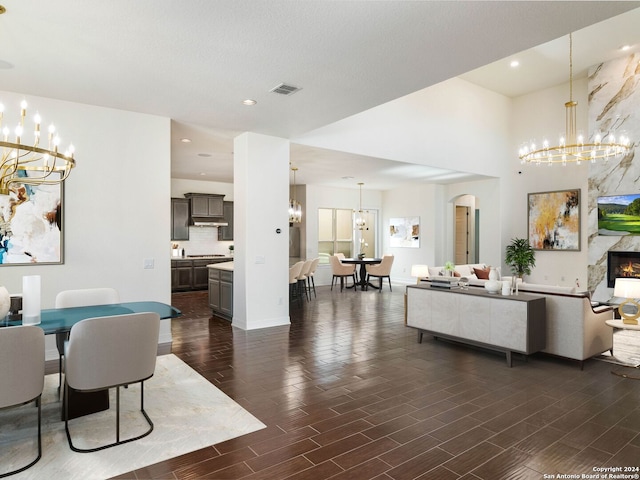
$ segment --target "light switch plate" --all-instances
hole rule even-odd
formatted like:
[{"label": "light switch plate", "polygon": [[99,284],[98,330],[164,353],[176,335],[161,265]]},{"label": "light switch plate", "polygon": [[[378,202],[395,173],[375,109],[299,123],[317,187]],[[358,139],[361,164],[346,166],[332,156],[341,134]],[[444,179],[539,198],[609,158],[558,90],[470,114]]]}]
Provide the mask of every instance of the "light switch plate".
[{"label": "light switch plate", "polygon": [[154,259],[152,258],[150,259],[144,259],[143,268],[146,269],[154,269]]}]

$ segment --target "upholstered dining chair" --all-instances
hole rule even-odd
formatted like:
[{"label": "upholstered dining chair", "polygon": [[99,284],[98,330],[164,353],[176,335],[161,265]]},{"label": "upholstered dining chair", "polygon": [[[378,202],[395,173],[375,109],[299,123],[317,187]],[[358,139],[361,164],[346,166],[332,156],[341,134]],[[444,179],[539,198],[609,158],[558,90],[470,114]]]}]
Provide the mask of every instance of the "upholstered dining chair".
[{"label": "upholstered dining chair", "polygon": [[[56,296],[55,301],[55,308],[66,308],[87,306],[94,305],[103,305],[120,303],[119,292],[113,288],[105,287],[94,288],[67,290],[59,292]],[[62,335],[57,334],[56,337],[57,348],[59,353],[59,387],[62,386],[63,359],[64,353],[64,343],[68,338],[68,334]]]},{"label": "upholstered dining chair", "polygon": [[315,283],[314,276],[318,266],[320,259],[321,258],[314,258],[312,262],[309,274],[308,279],[311,283],[311,288],[313,289],[314,297],[316,297]]},{"label": "upholstered dining chair", "polygon": [[[72,450],[78,452],[93,452],[143,438],[153,431],[154,425],[144,409],[144,382],[153,376],[155,370],[160,322],[160,316],[153,312],[145,312],[113,316],[89,318],[76,323],[71,329],[65,352],[65,391],[64,395],[65,421],[65,428],[69,445]],[[69,426],[69,387],[81,392],[88,392],[116,388],[116,425],[115,442],[105,444],[91,448],[80,448],[74,445]],[[140,411],[150,427],[141,434],[122,440],[120,433],[120,387],[140,383]],[[72,421],[82,424],[84,416]]]},{"label": "upholstered dining chair", "polygon": [[342,264],[338,256],[337,255],[333,255],[329,257],[329,258],[333,276],[332,275],[331,290],[332,290],[336,279],[340,279],[340,291],[342,291],[345,285],[345,279],[349,277],[353,278],[354,287],[354,291],[356,291],[355,284],[356,283],[355,270],[356,264]]},{"label": "upholstered dining chair", "polygon": [[392,291],[390,277],[391,268],[394,260],[394,255],[384,255],[380,264],[366,265],[366,270],[367,274],[366,285],[365,289],[368,288],[370,277],[377,277],[379,280],[379,292],[383,291],[382,290],[382,278],[388,278],[390,291]]},{"label": "upholstered dining chair", "polygon": [[299,277],[305,261],[299,261],[289,268],[289,286],[290,300],[294,298],[300,299],[299,284],[298,277]]},{"label": "upholstered dining chair", "polygon": [[309,259],[304,262],[300,274],[298,277],[299,287],[302,286],[306,297],[309,302],[310,300],[310,273],[313,261],[313,259]]},{"label": "upholstered dining chair", "polygon": [[[19,406],[35,401],[37,408],[37,454],[34,460],[23,466],[8,472],[0,472],[0,478],[16,474],[25,470],[36,464],[40,459],[42,455],[41,424],[41,397],[44,385],[45,351],[44,331],[38,326],[15,326],[0,328],[0,409]],[[12,447],[8,444],[3,443],[2,451],[10,452]]]}]

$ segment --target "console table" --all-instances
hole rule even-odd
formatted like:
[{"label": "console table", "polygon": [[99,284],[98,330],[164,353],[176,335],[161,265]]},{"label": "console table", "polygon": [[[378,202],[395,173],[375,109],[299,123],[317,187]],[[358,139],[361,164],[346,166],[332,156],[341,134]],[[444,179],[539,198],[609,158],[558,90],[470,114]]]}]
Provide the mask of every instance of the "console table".
[{"label": "console table", "polygon": [[481,289],[441,288],[423,284],[407,286],[406,324],[418,330],[418,342],[422,341],[423,333],[431,334],[436,338],[440,337],[489,349],[505,352],[508,367],[512,367],[512,352],[528,355],[543,350],[546,345],[546,314],[544,297],[526,294],[503,296],[499,294],[491,294]]}]

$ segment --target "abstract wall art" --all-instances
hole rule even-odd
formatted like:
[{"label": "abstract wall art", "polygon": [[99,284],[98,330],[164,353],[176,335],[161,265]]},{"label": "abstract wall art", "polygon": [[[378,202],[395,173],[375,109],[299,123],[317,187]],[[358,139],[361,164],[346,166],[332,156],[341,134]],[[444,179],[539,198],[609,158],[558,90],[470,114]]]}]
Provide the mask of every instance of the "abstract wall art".
[{"label": "abstract wall art", "polygon": [[580,189],[558,191],[534,193],[528,193],[528,241],[534,250],[580,251]]},{"label": "abstract wall art", "polygon": [[390,238],[389,247],[400,247],[419,248],[420,226],[419,217],[404,217],[400,218],[391,218],[389,230]]},{"label": "abstract wall art", "polygon": [[63,184],[45,185],[37,185],[15,184],[8,195],[0,195],[0,266],[42,264],[63,264]]}]

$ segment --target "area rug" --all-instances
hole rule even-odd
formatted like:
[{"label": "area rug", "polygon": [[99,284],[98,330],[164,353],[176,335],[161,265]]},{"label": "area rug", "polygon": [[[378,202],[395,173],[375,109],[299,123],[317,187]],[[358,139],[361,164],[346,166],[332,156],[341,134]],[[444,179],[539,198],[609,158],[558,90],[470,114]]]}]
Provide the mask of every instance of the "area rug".
[{"label": "area rug", "polygon": [[[45,380],[42,409],[43,429],[43,451],[41,460],[27,471],[9,478],[22,479],[105,479],[215,444],[264,428],[263,424],[174,355],[159,356],[154,376],[144,384],[145,409],[155,425],[154,431],[145,438],[97,452],[89,453],[77,453],[70,450],[64,428],[64,422],[60,420],[61,404],[57,393],[58,374],[48,375]],[[32,437],[36,435],[37,410],[32,404],[16,409],[0,411],[0,473],[25,465],[37,449]],[[75,445],[84,448],[93,446],[95,441],[113,441],[115,437],[115,389],[112,389],[111,410],[72,420],[70,426]],[[121,438],[127,438],[143,432],[147,425],[139,411],[140,389],[136,384],[126,389],[121,388]],[[16,436],[21,438],[20,445],[15,445]]]},{"label": "area rug", "polygon": [[636,367],[640,365],[640,332],[636,331],[615,329],[613,336],[613,356],[609,352],[605,352],[601,355],[594,357],[599,360],[619,365]]}]

